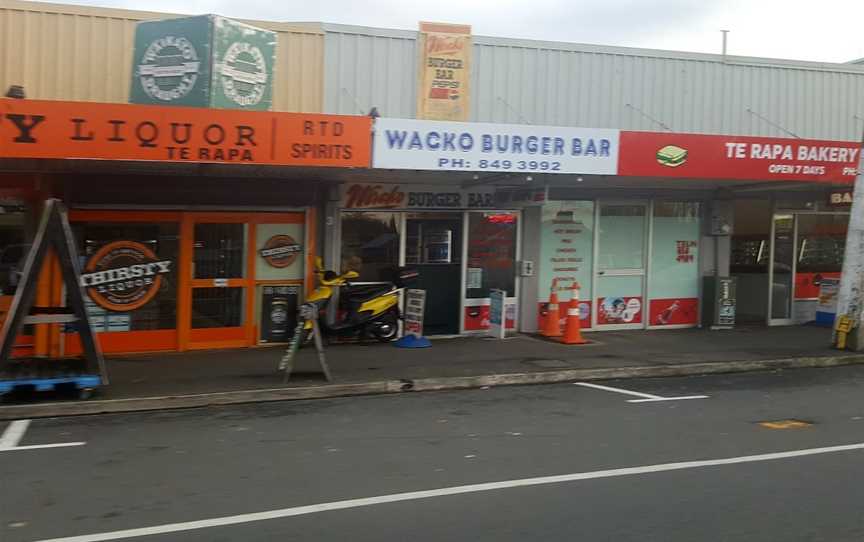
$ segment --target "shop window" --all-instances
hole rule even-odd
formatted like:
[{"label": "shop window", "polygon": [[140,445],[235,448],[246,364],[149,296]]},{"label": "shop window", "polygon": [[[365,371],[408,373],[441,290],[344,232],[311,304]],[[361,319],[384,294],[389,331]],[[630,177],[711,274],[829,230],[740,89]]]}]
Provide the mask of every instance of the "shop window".
[{"label": "shop window", "polygon": [[87,311],[95,332],[118,332],[165,329],[174,329],[176,325],[179,233],[179,226],[175,223],[101,223],[73,224],[74,237],[78,242],[87,299]]},{"label": "shop window", "polygon": [[795,288],[795,299],[812,299],[818,297],[822,278],[839,278],[841,273],[849,218],[849,214],[798,214],[797,254]]},{"label": "shop window", "polygon": [[398,266],[400,245],[400,215],[396,213],[368,212],[347,212],[342,214],[341,227],[342,249],[341,253],[342,271],[354,270],[360,274],[359,281],[387,281],[392,280],[394,268]]},{"label": "shop window", "polygon": [[590,327],[594,234],[594,201],[549,201],[542,208],[541,259],[538,267],[539,273],[538,308],[541,322],[545,314],[546,303],[549,299],[553,279],[557,280],[559,299],[563,302],[569,302],[574,282],[578,282],[581,288],[580,316],[584,327]]},{"label": "shop window", "polygon": [[695,202],[656,202],[654,206],[650,272],[648,281],[649,313],[649,326],[697,325],[699,320],[699,250],[700,228],[700,204]]},{"label": "shop window", "polygon": [[644,265],[644,233],[646,209],[646,205],[608,204],[602,204],[600,208],[598,255],[598,266],[599,270],[622,269],[642,269]]},{"label": "shop window", "polygon": [[244,301],[244,288],[194,288],[192,295],[192,329],[210,328],[237,327],[243,325]]},{"label": "shop window", "polygon": [[491,288],[505,290],[508,296],[515,296],[515,263],[518,214],[507,212],[471,212],[469,216],[468,253],[466,296],[469,299],[489,297]]},{"label": "shop window", "polygon": [[246,258],[245,242],[246,238],[246,225],[240,224],[197,223],[194,230],[194,278],[199,279],[232,278],[241,278],[245,276]]},{"label": "shop window", "polygon": [[30,247],[26,240],[25,224],[26,216],[24,204],[5,203],[0,202],[0,296],[13,296],[21,277],[24,262]]}]

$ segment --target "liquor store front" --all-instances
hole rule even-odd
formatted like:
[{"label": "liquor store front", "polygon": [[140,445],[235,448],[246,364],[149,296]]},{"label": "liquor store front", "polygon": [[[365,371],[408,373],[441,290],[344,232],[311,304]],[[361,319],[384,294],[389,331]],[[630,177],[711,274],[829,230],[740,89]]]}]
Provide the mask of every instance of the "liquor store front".
[{"label": "liquor store front", "polygon": [[[302,300],[311,270],[308,259],[314,252],[314,212],[310,210],[291,212],[193,212],[72,210],[70,220],[81,259],[83,285],[87,294],[88,314],[105,352],[181,351],[199,349],[245,347],[288,340],[293,329],[297,303]],[[59,339],[65,354],[79,353],[81,348],[77,333],[68,327]]]},{"label": "liquor store front", "polygon": [[358,284],[388,282],[392,280],[394,269],[400,266],[415,268],[421,273],[417,287],[427,291],[424,330],[425,335],[451,335],[483,331],[489,328],[490,289],[504,289],[507,293],[507,327],[515,329],[519,288],[516,263],[520,248],[520,211],[494,209],[492,188],[465,190],[454,187],[374,184],[350,184],[344,186],[339,215],[339,265],[341,271],[354,270],[360,274]]}]

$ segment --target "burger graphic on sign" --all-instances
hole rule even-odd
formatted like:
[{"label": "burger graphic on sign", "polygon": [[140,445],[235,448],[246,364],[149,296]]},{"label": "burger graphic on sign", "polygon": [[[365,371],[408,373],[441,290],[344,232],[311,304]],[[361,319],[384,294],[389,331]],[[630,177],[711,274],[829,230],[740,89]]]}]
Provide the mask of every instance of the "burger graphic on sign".
[{"label": "burger graphic on sign", "polygon": [[673,168],[681,166],[687,161],[688,151],[680,147],[673,145],[667,145],[657,151],[656,156],[657,162],[664,166]]},{"label": "burger graphic on sign", "polygon": [[302,251],[302,246],[298,243],[289,235],[280,234],[270,237],[259,251],[260,256],[271,266],[277,268],[286,268],[292,265],[296,260]]},{"label": "burger graphic on sign", "polygon": [[162,283],[162,276],[171,272],[172,261],[168,260],[159,260],[155,253],[146,246],[137,242],[123,240],[107,244],[97,251],[87,262],[81,278],[81,284],[95,303],[106,310],[118,312],[124,312],[134,310],[145,305],[158,293]]}]

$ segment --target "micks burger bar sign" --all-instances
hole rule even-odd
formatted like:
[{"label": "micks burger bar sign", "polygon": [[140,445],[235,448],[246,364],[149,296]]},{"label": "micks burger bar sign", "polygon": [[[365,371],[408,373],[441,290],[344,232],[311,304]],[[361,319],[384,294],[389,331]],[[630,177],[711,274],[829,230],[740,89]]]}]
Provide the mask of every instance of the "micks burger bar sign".
[{"label": "micks burger bar sign", "polygon": [[133,105],[0,99],[0,158],[85,159],[112,160],[229,163],[346,167],[369,167],[371,119],[367,117],[311,114],[258,112]]}]

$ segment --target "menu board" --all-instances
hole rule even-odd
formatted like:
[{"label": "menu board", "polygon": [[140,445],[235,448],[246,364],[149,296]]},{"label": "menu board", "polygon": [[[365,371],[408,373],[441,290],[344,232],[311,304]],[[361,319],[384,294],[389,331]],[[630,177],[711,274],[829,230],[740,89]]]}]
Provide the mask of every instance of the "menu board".
[{"label": "menu board", "polygon": [[539,302],[541,306],[548,301],[553,280],[557,279],[558,293],[560,302],[569,302],[574,281],[578,281],[581,288],[580,312],[583,322],[583,326],[590,327],[593,256],[594,224],[594,203],[590,201],[552,201],[543,206],[541,249],[541,263],[539,271]]}]

